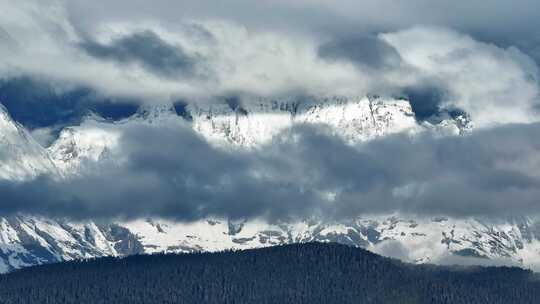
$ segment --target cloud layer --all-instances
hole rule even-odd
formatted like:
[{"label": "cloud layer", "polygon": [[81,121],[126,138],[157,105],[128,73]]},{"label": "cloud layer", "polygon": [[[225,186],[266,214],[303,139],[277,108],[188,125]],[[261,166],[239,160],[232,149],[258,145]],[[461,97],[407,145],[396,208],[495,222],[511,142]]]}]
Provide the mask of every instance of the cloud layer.
[{"label": "cloud layer", "polygon": [[363,215],[396,212],[407,214],[504,217],[540,213],[540,174],[540,144],[535,140],[540,134],[540,125],[509,125],[458,137],[437,137],[427,134],[413,138],[398,135],[351,146],[332,136],[319,127],[301,126],[283,134],[277,142],[254,151],[232,152],[213,148],[182,121],[166,127],[139,125],[126,129],[117,151],[122,157],[117,157],[115,162],[102,162],[80,176],[59,180],[45,176],[29,181],[20,182],[0,181],[0,193],[3,198],[0,213],[9,214],[20,212],[79,218],[100,218],[158,216],[190,221],[210,216],[233,218],[265,217],[272,219],[315,217],[342,219]]},{"label": "cloud layer", "polygon": [[81,48],[90,55],[97,58],[116,62],[122,64],[138,63],[150,72],[165,77],[196,76],[196,67],[198,58],[186,54],[180,46],[172,45],[162,39],[152,31],[143,31],[134,33],[114,40],[108,45],[93,41],[85,41],[80,44]]},{"label": "cloud layer", "polygon": [[[160,1],[151,5],[141,2],[112,1],[105,12],[86,2],[47,0],[48,5],[33,0],[20,5],[3,5],[7,8],[1,17],[0,75],[6,78],[21,76],[45,79],[61,89],[80,87],[91,88],[105,96],[121,96],[150,101],[182,97],[194,100],[210,96],[243,93],[270,96],[298,94],[401,95],[427,88],[436,88],[440,99],[425,108],[457,108],[470,114],[479,127],[503,123],[533,122],[537,120],[538,98],[538,70],[534,60],[516,47],[475,40],[472,35],[454,30],[475,27],[468,13],[453,26],[445,17],[439,24],[416,25],[410,21],[416,16],[408,9],[401,11],[394,25],[385,14],[376,20],[367,19],[364,28],[357,31],[331,31],[318,35],[308,30],[293,30],[293,24],[285,23],[292,30],[286,31],[271,24],[265,27],[249,14],[250,10],[269,9],[269,15],[281,20],[277,11],[288,9],[302,17],[312,10],[320,15],[329,4],[322,0],[317,6],[310,2],[287,3],[278,1],[269,8],[265,2],[256,5],[240,1],[231,6],[206,10],[210,2],[175,4],[171,7]],[[327,12],[331,15],[348,15],[343,8],[372,10],[380,6],[368,0],[358,6],[343,0],[343,5],[334,7]],[[417,0],[419,7],[428,12],[440,13],[439,4],[435,7],[421,0]],[[301,21],[312,29],[325,26],[318,18]],[[169,11],[192,16],[168,21]],[[502,11],[506,4],[498,1],[492,8]],[[448,5],[448,10],[460,10],[459,6]],[[487,30],[486,22],[481,23],[480,29]],[[239,6],[245,7],[237,12],[231,8]],[[94,12],[84,18],[81,12]],[[478,7],[480,3],[472,2],[471,7]],[[511,12],[510,20],[518,20]],[[340,21],[346,25],[349,17]],[[534,3],[525,2],[530,8]]]}]

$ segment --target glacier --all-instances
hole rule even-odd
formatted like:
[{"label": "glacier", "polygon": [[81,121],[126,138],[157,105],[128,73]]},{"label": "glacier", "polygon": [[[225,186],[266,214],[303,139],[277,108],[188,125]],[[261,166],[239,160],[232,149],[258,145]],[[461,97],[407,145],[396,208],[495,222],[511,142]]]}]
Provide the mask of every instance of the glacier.
[{"label": "glacier", "polygon": [[[416,263],[445,263],[453,257],[472,258],[479,262],[499,262],[535,268],[540,262],[540,222],[533,218],[510,218],[505,221],[475,218],[424,217],[393,214],[372,216],[337,222],[329,222],[315,218],[292,222],[269,222],[264,219],[236,220],[209,218],[189,223],[153,218],[124,221],[77,221],[22,214],[0,218],[0,272],[6,272],[23,267],[66,260],[107,256],[119,256],[141,253],[209,251],[231,249],[243,249],[297,242],[317,241],[328,242],[333,241],[365,248],[388,255],[385,244],[397,245],[403,250],[399,258]],[[47,148],[40,146],[21,125],[14,121],[3,106],[0,111],[0,179],[23,180],[45,174],[51,174],[60,178],[83,172],[86,165],[117,157],[116,150],[124,128],[135,123],[161,124],[171,120],[181,120],[190,124],[195,131],[220,149],[254,149],[270,142],[296,124],[314,124],[326,126],[337,136],[352,144],[396,133],[415,134],[419,132],[435,132],[443,136],[458,136],[471,130],[474,124],[464,115],[454,117],[446,116],[435,122],[417,122],[408,99],[373,96],[329,96],[324,97],[249,98],[243,101],[224,99],[187,103],[178,111],[169,103],[145,105],[134,116],[118,121],[110,121],[95,115],[88,115],[81,124],[64,128],[55,142]]]}]

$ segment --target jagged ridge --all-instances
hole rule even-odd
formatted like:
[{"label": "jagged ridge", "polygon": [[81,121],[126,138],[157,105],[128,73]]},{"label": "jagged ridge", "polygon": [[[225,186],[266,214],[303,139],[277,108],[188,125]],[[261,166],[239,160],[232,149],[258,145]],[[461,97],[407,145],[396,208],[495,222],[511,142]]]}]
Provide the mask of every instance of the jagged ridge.
[{"label": "jagged ridge", "polygon": [[[538,227],[534,219],[518,219],[496,224],[475,219],[444,219],[412,218],[390,215],[339,223],[325,223],[315,220],[292,223],[268,223],[262,220],[232,222],[220,219],[208,219],[188,224],[152,219],[118,223],[97,224],[93,222],[77,223],[22,215],[0,220],[0,272],[30,265],[77,258],[145,252],[206,250],[211,251],[233,248],[252,248],[287,243],[311,241],[334,241],[384,252],[387,244],[396,244],[402,248],[401,258],[416,262],[438,262],[452,254],[494,259],[505,258],[512,262],[532,265],[539,260]],[[458,134],[470,129],[470,122],[463,117],[442,120],[439,124],[417,123],[408,101],[375,97],[327,97],[307,99],[303,98],[268,99],[256,98],[242,102],[235,100],[225,100],[221,102],[188,104],[179,117],[171,105],[143,107],[135,116],[121,121],[113,122],[91,115],[80,125],[64,129],[55,143],[46,150],[35,143],[24,129],[10,119],[4,108],[1,112],[3,121],[2,129],[11,130],[10,137],[1,142],[2,151],[14,151],[15,157],[40,156],[37,168],[27,167],[31,173],[20,178],[58,170],[62,174],[75,174],[83,170],[85,162],[95,162],[111,156],[110,151],[115,149],[123,128],[133,123],[164,123],[170,119],[187,119],[194,129],[217,146],[249,148],[272,141],[275,135],[295,124],[305,123],[326,125],[349,142],[353,143],[396,132],[418,132],[425,129],[434,129],[442,133]],[[3,163],[0,172],[10,168],[11,163]],[[3,174],[3,178],[16,178],[11,174]],[[17,150],[11,146],[25,147]]]}]

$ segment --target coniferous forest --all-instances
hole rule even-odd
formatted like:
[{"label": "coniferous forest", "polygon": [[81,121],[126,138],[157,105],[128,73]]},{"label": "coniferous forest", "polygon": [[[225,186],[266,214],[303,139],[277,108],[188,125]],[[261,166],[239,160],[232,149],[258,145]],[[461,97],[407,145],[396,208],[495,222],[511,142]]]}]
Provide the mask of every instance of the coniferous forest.
[{"label": "coniferous forest", "polygon": [[334,244],[308,243],[242,251],[213,253],[142,255],[123,258],[104,258],[82,261],[76,261],[32,267],[0,276],[0,304],[29,303],[185,303],[358,303],[473,303],[477,304],[518,303],[540,303],[540,277],[533,272],[513,267],[445,267],[429,265],[411,265],[377,255],[361,249]]}]

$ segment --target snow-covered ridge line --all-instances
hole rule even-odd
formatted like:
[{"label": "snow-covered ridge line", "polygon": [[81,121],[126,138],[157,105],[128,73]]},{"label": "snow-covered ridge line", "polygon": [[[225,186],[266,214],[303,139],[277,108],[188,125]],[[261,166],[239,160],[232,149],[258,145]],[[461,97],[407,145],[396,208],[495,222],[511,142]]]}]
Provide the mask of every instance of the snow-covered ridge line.
[{"label": "snow-covered ridge line", "polygon": [[0,102],[0,179],[5,179],[18,180],[35,177],[40,174],[49,173],[57,174],[59,173],[50,156],[37,141],[35,141],[27,130],[21,125],[12,119],[4,106]]},{"label": "snow-covered ridge line", "polygon": [[[216,146],[250,148],[269,143],[277,134],[297,124],[316,124],[328,126],[337,135],[352,143],[371,139],[375,137],[398,132],[411,132],[424,127],[417,124],[410,104],[407,100],[359,97],[332,97],[301,99],[291,97],[283,100],[256,98],[240,102],[225,100],[191,103],[185,106],[181,115],[177,115],[175,108],[170,104],[163,104],[141,107],[138,113],[131,117],[117,122],[109,122],[90,116],[79,126],[75,126],[64,129],[55,143],[49,147],[48,151],[56,165],[65,173],[76,173],[85,161],[98,161],[106,157],[111,150],[115,148],[124,127],[137,123],[161,124],[171,120],[184,120],[190,123],[194,130]],[[446,127],[449,131],[452,127]]]},{"label": "snow-covered ridge line", "polygon": [[224,103],[214,103],[208,104],[192,103],[186,109],[192,120],[194,129],[213,142],[223,144],[227,143],[244,147],[251,147],[267,143],[279,132],[296,124],[318,124],[325,125],[348,142],[353,143],[392,133],[402,132],[418,128],[410,103],[406,100],[394,99],[386,99],[378,97],[352,97],[334,96],[318,98],[287,98],[282,100],[259,98],[236,104]]},{"label": "snow-covered ridge line", "polygon": [[[492,259],[506,258],[513,263],[531,265],[540,261],[537,221],[529,219],[493,224],[487,224],[475,219],[437,219],[404,217],[393,215],[359,219],[337,223],[326,223],[316,220],[287,223],[269,223],[263,220],[240,221],[234,222],[222,219],[206,219],[191,223],[180,223],[155,219],[99,224],[92,221],[75,222],[24,215],[0,218],[0,272],[36,264],[80,258],[166,251],[174,252],[200,250],[213,251],[234,248],[242,249],[294,242],[313,241],[334,241],[367,248],[386,254],[386,244],[399,245],[407,254],[401,258],[415,262],[436,262],[447,256],[475,256]],[[440,124],[417,123],[409,101],[374,97],[327,97],[300,99],[291,97],[283,99],[256,98],[240,102],[227,100],[211,103],[187,104],[180,116],[169,104],[144,107],[134,116],[120,121],[112,122],[90,115],[81,125],[65,128],[56,142],[47,149],[38,145],[23,128],[12,120],[4,109],[0,109],[0,153],[5,153],[9,162],[0,163],[3,178],[25,178],[57,170],[66,176],[84,170],[84,162],[97,162],[113,155],[124,128],[137,123],[161,124],[173,120],[186,120],[193,126],[194,130],[217,146],[249,148],[271,141],[276,134],[296,124],[320,124],[328,126],[339,136],[352,143],[398,132],[416,132],[427,129],[442,133],[459,134],[471,125],[464,117],[444,119]],[[12,170],[13,165],[21,166],[28,175]],[[29,158],[32,162],[10,162]]]}]

